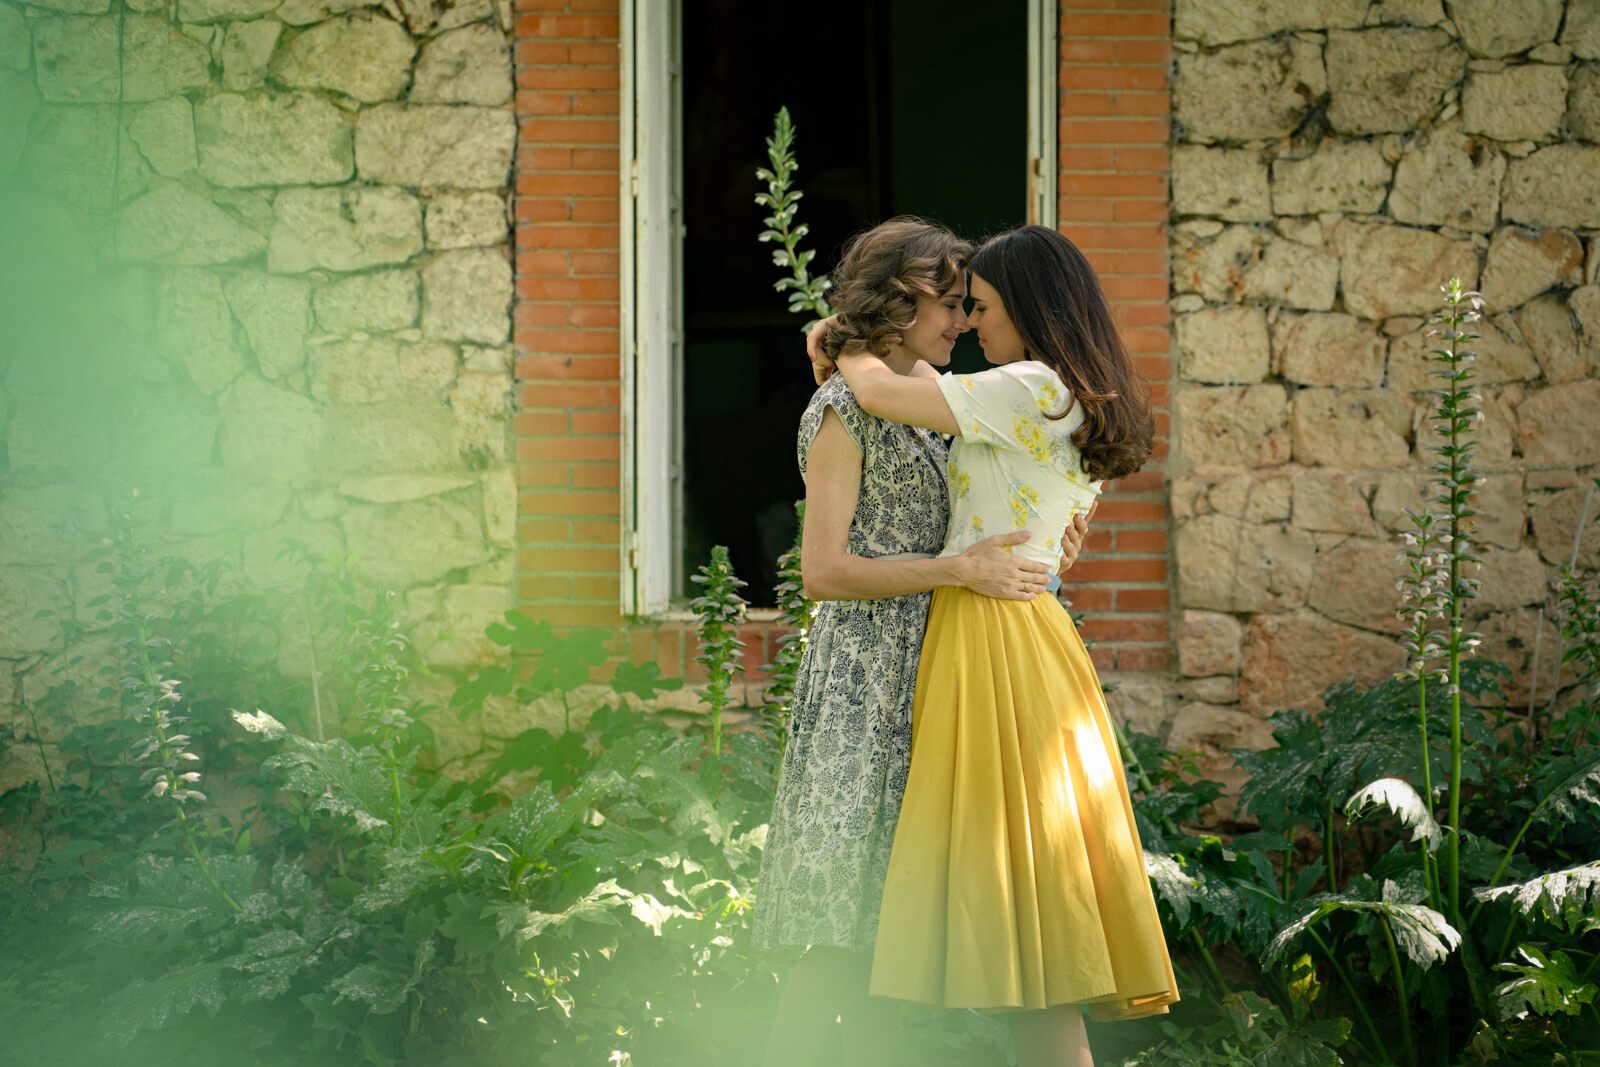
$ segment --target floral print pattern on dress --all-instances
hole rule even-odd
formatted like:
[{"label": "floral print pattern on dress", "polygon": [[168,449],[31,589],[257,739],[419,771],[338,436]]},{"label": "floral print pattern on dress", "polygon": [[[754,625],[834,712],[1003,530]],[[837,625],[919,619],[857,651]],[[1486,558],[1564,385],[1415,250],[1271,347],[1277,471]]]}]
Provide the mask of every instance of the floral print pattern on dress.
[{"label": "floral print pattern on dress", "polygon": [[[909,767],[911,710],[930,593],[876,600],[821,602],[798,671],[790,730],[763,857],[753,927],[755,944],[764,948],[812,945],[870,947],[876,935],[879,903]],[[862,454],[861,487],[846,545],[850,554],[873,557],[911,552],[936,554],[944,543],[949,512],[944,440],[934,433],[876,419],[859,407],[840,374],[819,389],[801,419],[796,452],[802,474],[825,412],[832,407]]]}]

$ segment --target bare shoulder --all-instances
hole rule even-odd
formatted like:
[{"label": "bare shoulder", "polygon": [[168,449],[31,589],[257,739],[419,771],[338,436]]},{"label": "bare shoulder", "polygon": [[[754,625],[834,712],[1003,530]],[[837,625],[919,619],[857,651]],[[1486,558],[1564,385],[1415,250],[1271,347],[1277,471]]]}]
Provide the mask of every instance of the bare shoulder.
[{"label": "bare shoulder", "polygon": [[922,360],[918,360],[913,367],[910,376],[915,377],[933,379],[937,379],[942,376],[934,367]]}]

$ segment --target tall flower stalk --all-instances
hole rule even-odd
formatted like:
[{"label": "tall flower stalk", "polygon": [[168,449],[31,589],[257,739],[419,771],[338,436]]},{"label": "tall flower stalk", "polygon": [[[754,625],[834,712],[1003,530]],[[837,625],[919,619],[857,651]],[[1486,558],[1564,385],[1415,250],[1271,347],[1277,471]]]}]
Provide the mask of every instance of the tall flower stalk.
[{"label": "tall flower stalk", "polygon": [[168,806],[180,828],[189,853],[205,881],[233,913],[242,908],[219,882],[195,839],[194,822],[185,806],[208,799],[199,788],[202,774],[195,766],[201,758],[189,748],[191,737],[180,730],[187,717],[178,713],[181,681],[171,676],[170,639],[156,632],[157,614],[144,603],[144,586],[155,570],[142,566],[142,551],[133,528],[132,505],[139,495],[135,489],[129,506],[114,517],[113,559],[101,565],[110,570],[120,609],[121,635],[116,644],[127,673],[121,681],[123,713],[143,729],[130,748],[131,760],[146,767],[138,780],[149,785],[146,797]]},{"label": "tall flower stalk", "polygon": [[[1448,612],[1449,555],[1443,519],[1432,511],[1406,512],[1414,528],[1401,536],[1407,547],[1399,555],[1407,565],[1407,574],[1397,583],[1403,597],[1398,613],[1405,625],[1402,635],[1407,653],[1407,665],[1397,676],[1416,681],[1423,797],[1430,807],[1434,799],[1428,719],[1428,682],[1430,674],[1448,682],[1448,669],[1441,666],[1442,646],[1435,626]],[[1431,850],[1422,851],[1430,905],[1437,911],[1441,905],[1441,888],[1436,860]]]},{"label": "tall flower stalk", "polygon": [[[774,590],[779,614],[779,623],[789,631],[778,639],[774,662],[765,666],[771,680],[766,692],[769,723],[781,741],[787,730],[799,668],[817,606],[805,597],[801,572],[801,531],[797,530],[795,543],[778,558],[779,580]],[[799,527],[803,530],[805,504],[802,500],[795,505]]]},{"label": "tall flower stalk", "polygon": [[778,292],[789,291],[789,312],[794,313],[809,311],[819,318],[826,318],[834,314],[824,294],[830,285],[827,275],[810,276],[809,265],[816,255],[815,250],[801,250],[800,243],[809,232],[809,226],[795,223],[802,192],[792,186],[792,176],[799,166],[793,151],[795,128],[787,110],[784,106],[775,117],[773,136],[765,139],[771,168],[758,168],[756,174],[767,186],[767,190],[756,195],[755,202],[772,212],[763,220],[766,226],[757,239],[763,243],[775,242],[780,246],[772,251],[774,266],[790,269],[790,274],[774,284]]},{"label": "tall flower stalk", "polygon": [[713,546],[710,560],[691,580],[703,587],[701,595],[692,601],[691,608],[699,621],[698,634],[700,653],[694,659],[707,670],[707,682],[704,693],[711,721],[710,755],[720,760],[723,713],[730,701],[730,692],[734,676],[743,670],[742,656],[745,645],[738,635],[738,627],[744,620],[747,603],[737,591],[747,584],[733,574],[726,546]]},{"label": "tall flower stalk", "polygon": [[1465,602],[1476,597],[1480,582],[1466,572],[1480,561],[1471,548],[1474,523],[1473,495],[1482,484],[1471,462],[1476,443],[1470,434],[1474,425],[1482,420],[1481,397],[1471,389],[1471,364],[1476,354],[1462,346],[1480,336],[1466,328],[1481,318],[1481,294],[1466,290],[1455,277],[1442,286],[1444,302],[1441,312],[1429,319],[1436,327],[1428,332],[1444,344],[1429,353],[1436,366],[1430,375],[1442,382],[1431,419],[1439,442],[1430,449],[1436,456],[1431,484],[1438,492],[1431,500],[1443,509],[1440,518],[1446,528],[1438,539],[1445,572],[1442,578],[1445,613],[1439,649],[1447,661],[1444,672],[1451,724],[1446,906],[1451,922],[1460,924],[1460,815],[1462,784],[1462,707],[1460,677],[1461,660],[1482,640],[1463,623]]}]

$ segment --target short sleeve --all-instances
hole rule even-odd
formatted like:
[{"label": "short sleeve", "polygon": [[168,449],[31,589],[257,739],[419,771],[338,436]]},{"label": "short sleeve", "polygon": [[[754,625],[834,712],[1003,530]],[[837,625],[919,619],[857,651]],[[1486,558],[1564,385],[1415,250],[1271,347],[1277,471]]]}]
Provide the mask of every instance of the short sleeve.
[{"label": "short sleeve", "polygon": [[950,374],[939,377],[939,386],[965,442],[1004,448],[1023,448],[1044,416],[1059,413],[1068,407],[1070,395],[1051,368],[1035,361],[1020,361],[973,374]]},{"label": "short sleeve", "polygon": [[826,410],[831,407],[835,410],[847,432],[862,454],[864,466],[872,450],[874,418],[861,407],[849,389],[842,375],[836,374],[816,391],[801,419],[797,440],[797,458],[800,475],[805,476],[809,451],[822,424]]}]

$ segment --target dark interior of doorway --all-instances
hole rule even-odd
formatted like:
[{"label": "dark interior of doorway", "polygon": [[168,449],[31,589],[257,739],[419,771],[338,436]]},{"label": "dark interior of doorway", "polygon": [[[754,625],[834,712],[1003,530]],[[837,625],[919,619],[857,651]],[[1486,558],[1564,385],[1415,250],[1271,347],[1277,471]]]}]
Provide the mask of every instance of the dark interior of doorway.
[{"label": "dark interior of doorway", "polygon": [[[829,271],[851,234],[900,213],[913,213],[934,219],[973,239],[1024,222],[1026,211],[1026,0],[991,0],[983,4],[943,0],[815,0],[804,5],[757,4],[744,0],[684,0],[682,7],[685,387],[683,575],[693,574],[715,544],[725,544],[753,606],[772,606],[776,558],[795,538],[794,502],[805,494],[794,457],[797,422],[813,390],[798,317],[788,314],[766,246],[756,241],[764,211],[753,202],[773,116],[787,105],[797,126],[798,185],[804,192],[799,219],[809,225],[814,270]],[[958,345],[952,369],[975,370],[985,365],[970,335]],[[678,596],[694,595],[686,577]]]}]

